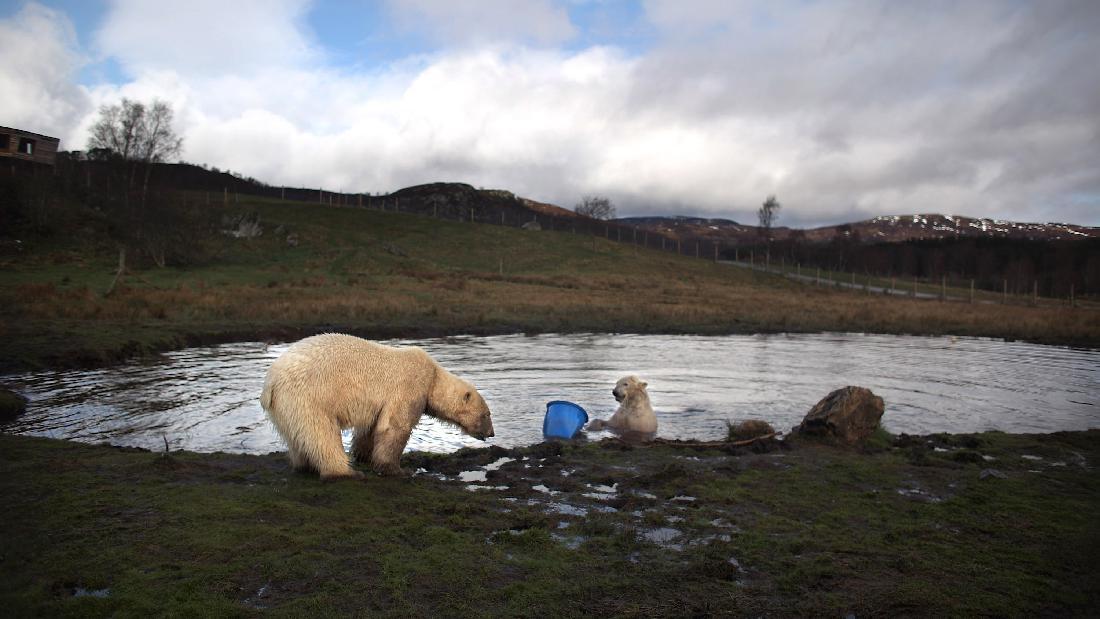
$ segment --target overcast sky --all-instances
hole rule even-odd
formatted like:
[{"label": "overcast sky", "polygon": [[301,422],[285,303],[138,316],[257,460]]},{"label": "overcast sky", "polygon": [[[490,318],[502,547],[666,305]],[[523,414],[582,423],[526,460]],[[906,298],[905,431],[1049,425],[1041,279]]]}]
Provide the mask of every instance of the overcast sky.
[{"label": "overcast sky", "polygon": [[128,98],[171,102],[186,161],[226,168],[271,183],[375,193],[433,181],[460,181],[570,207],[585,193],[611,196],[621,215],[676,214],[724,217],[754,224],[756,207],[771,193],[784,205],[777,224],[801,226],[832,224],[880,215],[925,212],[1100,225],[1100,1],[804,1],[425,0],[362,2],[347,0],[45,0],[34,2],[0,1],[0,123],[59,137],[65,150],[83,149],[99,106]]}]

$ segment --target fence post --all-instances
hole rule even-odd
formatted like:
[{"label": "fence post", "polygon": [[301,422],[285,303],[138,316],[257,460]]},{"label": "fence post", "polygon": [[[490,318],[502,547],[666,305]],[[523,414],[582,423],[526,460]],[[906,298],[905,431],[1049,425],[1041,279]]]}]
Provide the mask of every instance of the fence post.
[{"label": "fence post", "polygon": [[699,243],[697,240],[696,244],[696,248],[695,257],[698,259],[700,256],[700,250]]},{"label": "fence post", "polygon": [[914,276],[913,281],[913,285],[912,294],[913,298],[916,298],[917,292],[917,278],[918,277]]},{"label": "fence post", "polygon": [[1003,290],[1002,305],[1007,304],[1007,279],[1006,277],[1003,281]]},{"label": "fence post", "polygon": [[223,187],[223,206],[227,207],[228,205],[228,196],[227,187]]},{"label": "fence post", "polygon": [[946,301],[946,276],[942,274],[941,279],[941,301]]},{"label": "fence post", "polygon": [[1033,304],[1036,305],[1038,304],[1038,285],[1037,280],[1033,280],[1034,284],[1033,285]]},{"label": "fence post", "polygon": [[821,267],[817,267],[816,270],[816,281],[815,285],[819,286],[821,285],[820,268]]},{"label": "fence post", "polygon": [[974,303],[975,287],[975,280],[971,278],[970,287],[970,303],[972,304]]},{"label": "fence post", "polygon": [[1070,287],[1070,296],[1069,294],[1071,308],[1076,307],[1075,302],[1074,288],[1074,284],[1075,283],[1071,282]]}]

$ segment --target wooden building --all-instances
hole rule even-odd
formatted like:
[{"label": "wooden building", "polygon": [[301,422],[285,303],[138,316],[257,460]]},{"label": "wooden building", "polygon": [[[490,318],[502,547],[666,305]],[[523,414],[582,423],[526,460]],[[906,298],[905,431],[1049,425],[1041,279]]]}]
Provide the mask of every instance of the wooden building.
[{"label": "wooden building", "polygon": [[60,139],[13,128],[0,126],[0,162],[7,162],[16,160],[51,166],[55,164],[55,157],[58,150]]}]

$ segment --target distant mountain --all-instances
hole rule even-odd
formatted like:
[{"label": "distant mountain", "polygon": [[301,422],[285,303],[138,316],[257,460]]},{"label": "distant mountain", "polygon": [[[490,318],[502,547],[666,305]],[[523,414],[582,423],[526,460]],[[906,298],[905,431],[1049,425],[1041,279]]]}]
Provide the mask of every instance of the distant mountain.
[{"label": "distant mountain", "polygon": [[[1060,223],[1024,223],[974,217],[934,214],[883,216],[857,222],[802,230],[785,227],[772,228],[772,237],[776,240],[799,238],[813,242],[827,242],[840,237],[867,242],[901,242],[920,239],[982,238],[1002,238],[1020,240],[1068,240],[1100,237],[1100,228]],[[678,216],[665,217],[634,217],[617,219],[618,223],[662,233],[677,238],[689,238],[738,243],[752,243],[760,240],[760,227],[740,224],[731,220]]]}]

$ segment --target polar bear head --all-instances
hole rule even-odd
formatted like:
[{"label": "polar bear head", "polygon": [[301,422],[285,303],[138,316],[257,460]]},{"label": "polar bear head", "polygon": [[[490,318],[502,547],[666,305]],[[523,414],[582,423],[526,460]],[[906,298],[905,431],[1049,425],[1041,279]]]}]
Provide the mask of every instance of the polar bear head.
[{"label": "polar bear head", "polygon": [[617,402],[622,402],[630,395],[646,391],[647,384],[636,376],[632,375],[619,379],[612,391],[612,393]]},{"label": "polar bear head", "polygon": [[434,417],[454,423],[469,435],[482,440],[495,436],[489,408],[481,395],[472,384],[451,374],[439,367],[427,404],[427,412]]}]

